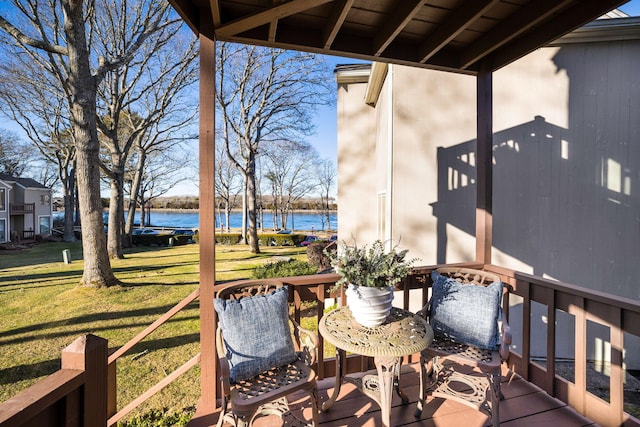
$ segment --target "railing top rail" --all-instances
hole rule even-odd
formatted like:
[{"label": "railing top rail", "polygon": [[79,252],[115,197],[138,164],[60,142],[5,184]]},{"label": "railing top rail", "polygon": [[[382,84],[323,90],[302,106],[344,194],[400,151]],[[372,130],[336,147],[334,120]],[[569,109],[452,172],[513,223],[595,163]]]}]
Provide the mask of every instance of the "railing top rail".
[{"label": "railing top rail", "polygon": [[570,294],[612,306],[635,312],[640,313],[640,301],[618,296],[568,283],[552,279],[544,278],[526,273],[520,272],[494,265],[486,265],[485,268],[496,273],[539,286],[555,290],[556,291]]},{"label": "railing top rail", "polygon": [[22,425],[30,417],[40,412],[55,402],[65,397],[73,390],[80,388],[84,383],[84,371],[72,369],[62,369],[44,378],[26,390],[0,404],[0,426]]},{"label": "railing top rail", "polygon": [[200,288],[197,288],[191,293],[171,309],[165,313],[150,325],[137,335],[126,343],[112,354],[108,357],[108,363],[110,364],[114,362],[123,355],[135,345],[158,328],[172,317],[197,298],[200,296]]}]

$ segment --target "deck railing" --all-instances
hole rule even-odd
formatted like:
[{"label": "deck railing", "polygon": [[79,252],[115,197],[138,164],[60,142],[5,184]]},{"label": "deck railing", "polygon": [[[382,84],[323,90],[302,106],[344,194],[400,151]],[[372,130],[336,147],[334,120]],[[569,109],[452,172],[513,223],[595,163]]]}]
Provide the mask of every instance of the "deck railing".
[{"label": "deck railing", "polygon": [[23,203],[19,204],[11,203],[10,206],[10,211],[11,215],[18,214],[33,214],[35,211],[35,203]]},{"label": "deck railing", "polygon": [[49,426],[63,425],[67,427],[86,426],[106,426],[107,404],[107,380],[106,367],[108,347],[105,339],[92,335],[88,335],[79,338],[62,351],[60,370],[40,381],[28,389],[0,404],[0,427]]},{"label": "deck railing", "polygon": [[[487,264],[485,269],[500,275],[503,281],[511,286],[509,318],[513,336],[521,336],[521,349],[512,348],[508,362],[510,367],[524,379],[540,387],[550,395],[568,404],[581,414],[602,425],[614,426],[627,425],[640,425],[640,421],[625,412],[624,385],[626,381],[625,354],[625,340],[638,340],[640,336],[640,303],[636,300],[617,297],[608,294]],[[573,345],[574,357],[569,362],[573,379],[558,374],[558,361],[557,352],[560,346],[559,339],[566,340],[568,334],[558,332],[560,327],[575,329]],[[592,362],[598,363],[608,380],[608,390],[604,390],[599,397],[594,394],[589,382],[587,365]],[[536,334],[546,336],[544,350],[531,345],[534,335],[532,330],[536,330]],[[601,342],[598,360],[594,360],[590,346],[596,341]],[[513,324],[521,324],[521,331],[513,330]]]},{"label": "deck railing", "polygon": [[[503,306],[511,324],[521,324],[520,330],[511,330],[521,344],[511,352],[508,362],[509,367],[526,380],[540,387],[549,394],[571,405],[576,411],[605,426],[640,425],[639,420],[624,412],[623,384],[625,376],[624,358],[625,336],[640,336],[640,304],[636,301],[615,297],[576,286],[517,272],[493,265],[485,265],[485,269],[498,274],[509,288],[510,293]],[[99,376],[110,385],[102,395],[109,414],[108,420],[101,424],[76,424],[81,425],[112,425],[133,409],[198,362],[200,355],[196,356],[116,413],[115,361],[137,343],[198,297],[198,290],[194,292],[104,361],[104,369],[71,375],[70,386],[60,379],[69,377],[70,373],[60,374],[66,370],[63,356],[63,370],[38,383],[19,395],[22,400],[41,402],[18,410],[14,398],[0,405],[0,427],[20,425],[7,420],[15,420],[17,411],[24,418],[36,416],[46,403],[74,401],[73,395],[78,393],[78,383],[89,381],[90,377]],[[339,277],[334,274],[282,278],[291,287],[290,294],[294,315],[298,321],[305,315],[319,320],[322,316],[327,298],[335,297],[330,290]],[[600,398],[590,392],[587,379],[587,332],[592,323],[602,325],[609,329],[610,354],[606,358],[610,366],[608,397]],[[558,346],[556,328],[561,312],[565,312],[574,323],[575,335],[573,346],[575,353],[573,381],[556,374],[556,350]],[[431,282],[429,275],[434,267],[414,268],[414,273],[400,285],[395,297],[397,303],[406,308],[417,305],[422,306],[428,299]],[[535,331],[539,334],[546,334],[546,348],[533,353],[531,328],[535,303],[546,307],[546,327]],[[324,357],[324,346],[321,338],[316,370],[320,378],[335,376],[335,362],[333,357]],[[346,364],[346,372],[357,372],[374,368],[371,358],[351,355]],[[62,403],[68,410],[75,408],[82,413],[78,403]],[[476,264],[459,264],[468,267],[483,268]],[[552,357],[536,358],[531,355],[550,355]],[[67,392],[70,397],[58,396]]]}]

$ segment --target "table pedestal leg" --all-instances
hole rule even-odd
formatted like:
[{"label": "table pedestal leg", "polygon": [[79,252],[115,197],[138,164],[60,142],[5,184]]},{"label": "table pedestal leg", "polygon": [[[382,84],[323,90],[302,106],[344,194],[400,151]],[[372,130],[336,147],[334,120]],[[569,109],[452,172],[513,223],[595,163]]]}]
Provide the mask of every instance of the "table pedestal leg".
[{"label": "table pedestal leg", "polygon": [[380,399],[379,403],[381,411],[382,421],[382,425],[385,427],[390,427],[391,402],[395,384],[396,373],[401,361],[401,357],[375,357],[374,361],[378,373],[380,390]]},{"label": "table pedestal leg", "polygon": [[345,351],[338,348],[336,348],[336,369],[335,384],[333,392],[331,396],[328,401],[323,402],[321,409],[324,411],[328,410],[333,404],[336,400],[340,392],[342,381],[344,361],[345,361],[346,353]]}]

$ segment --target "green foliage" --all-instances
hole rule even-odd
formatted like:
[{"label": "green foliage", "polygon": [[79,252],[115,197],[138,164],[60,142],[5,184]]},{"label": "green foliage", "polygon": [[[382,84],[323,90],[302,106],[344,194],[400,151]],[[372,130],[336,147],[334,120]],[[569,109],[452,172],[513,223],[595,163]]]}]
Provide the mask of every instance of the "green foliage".
[{"label": "green foliage", "polygon": [[219,244],[230,245],[234,245],[239,244],[243,236],[239,233],[225,233],[223,234],[216,234],[216,243]]},{"label": "green foliage", "polygon": [[137,416],[125,422],[118,422],[117,427],[175,427],[186,426],[195,412],[195,408],[190,408],[184,412],[176,413],[167,409],[161,410],[155,409],[145,414]]},{"label": "green foliage", "polygon": [[259,245],[264,246],[296,246],[301,243],[304,239],[306,235],[300,234],[286,234],[268,233],[264,233],[259,235]]},{"label": "green foliage", "polygon": [[[268,233],[258,234],[259,246],[297,246],[304,240],[305,236],[304,234],[286,234]],[[242,236],[240,233],[216,233],[216,243],[226,245],[236,245],[240,243]],[[196,243],[199,243],[199,234],[197,231],[193,238]]]},{"label": "green foliage", "polygon": [[342,276],[340,280],[336,282],[336,288],[349,283],[361,286],[380,288],[391,286],[399,282],[407,276],[411,266],[417,259],[405,260],[408,249],[397,252],[395,247],[388,252],[385,248],[385,243],[377,239],[370,247],[366,245],[359,247],[355,244],[353,246],[347,245],[344,241],[340,243],[339,251],[332,253],[327,252],[332,266],[335,268],[336,272]]},{"label": "green foliage", "polygon": [[260,279],[268,278],[285,277],[317,274],[317,268],[304,261],[296,260],[282,260],[280,261],[273,262],[257,267],[254,271],[253,278]]}]

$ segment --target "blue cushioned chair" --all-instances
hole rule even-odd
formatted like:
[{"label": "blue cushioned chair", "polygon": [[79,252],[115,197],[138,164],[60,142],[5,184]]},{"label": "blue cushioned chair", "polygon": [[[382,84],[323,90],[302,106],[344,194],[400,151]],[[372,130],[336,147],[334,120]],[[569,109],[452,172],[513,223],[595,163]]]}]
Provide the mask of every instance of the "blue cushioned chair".
[{"label": "blue cushioned chair", "polygon": [[432,272],[432,295],[427,305],[417,313],[428,320],[434,331],[435,338],[430,346],[421,353],[420,393],[415,416],[420,418],[425,400],[429,396],[452,399],[479,410],[484,410],[490,414],[494,426],[499,426],[499,400],[503,399],[501,391],[501,364],[507,358],[511,341],[511,332],[501,308],[503,294],[505,289],[498,276],[485,271],[462,268],[441,268]]},{"label": "blue cushioned chair", "polygon": [[[218,320],[216,335],[216,346],[220,365],[220,378],[223,392],[221,414],[218,421],[218,427],[225,422],[237,426],[249,426],[260,416],[275,415],[280,416],[286,425],[291,414],[286,396],[297,391],[304,391],[310,396],[311,416],[310,425],[317,426],[318,420],[316,373],[309,367],[316,361],[317,335],[300,327],[288,314],[288,290],[279,282],[267,280],[238,282],[221,287],[217,292],[214,304]],[[291,328],[296,339],[291,340]]]}]

